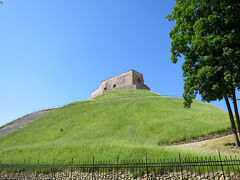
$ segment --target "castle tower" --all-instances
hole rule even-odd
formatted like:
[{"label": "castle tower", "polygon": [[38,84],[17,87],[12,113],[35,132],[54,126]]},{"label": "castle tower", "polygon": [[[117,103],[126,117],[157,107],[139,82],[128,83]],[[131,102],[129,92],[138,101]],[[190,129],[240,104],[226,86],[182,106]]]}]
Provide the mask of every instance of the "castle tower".
[{"label": "castle tower", "polygon": [[105,80],[101,82],[101,84],[99,88],[93,92],[91,98],[95,97],[102,94],[106,92],[117,90],[137,89],[143,89],[150,90],[150,88],[144,84],[144,82],[143,75],[140,73],[134,70],[129,70],[131,71],[126,72],[111,78]]}]

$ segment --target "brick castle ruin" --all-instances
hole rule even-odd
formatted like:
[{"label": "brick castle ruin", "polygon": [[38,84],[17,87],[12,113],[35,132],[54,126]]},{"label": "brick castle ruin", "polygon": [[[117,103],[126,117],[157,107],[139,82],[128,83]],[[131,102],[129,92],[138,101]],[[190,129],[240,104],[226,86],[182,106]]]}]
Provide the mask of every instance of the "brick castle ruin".
[{"label": "brick castle ruin", "polygon": [[126,72],[111,78],[105,80],[101,82],[101,84],[99,88],[93,92],[91,98],[95,97],[102,94],[106,92],[117,90],[121,90],[136,89],[143,89],[150,90],[150,88],[146,85],[144,83],[143,74],[140,73],[134,70],[129,70],[131,71]]}]

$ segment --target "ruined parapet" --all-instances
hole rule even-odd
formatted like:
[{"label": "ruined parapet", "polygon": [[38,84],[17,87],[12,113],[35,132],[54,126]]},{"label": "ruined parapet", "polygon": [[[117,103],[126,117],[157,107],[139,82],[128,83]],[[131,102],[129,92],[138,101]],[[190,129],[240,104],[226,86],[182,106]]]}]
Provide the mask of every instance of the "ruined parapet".
[{"label": "ruined parapet", "polygon": [[117,90],[121,90],[136,89],[143,89],[150,90],[150,88],[144,84],[144,82],[143,75],[140,73],[134,70],[130,70],[130,71],[124,73],[108,79],[101,82],[101,84],[99,88],[93,92],[91,98],[95,97],[102,94],[106,92]]}]

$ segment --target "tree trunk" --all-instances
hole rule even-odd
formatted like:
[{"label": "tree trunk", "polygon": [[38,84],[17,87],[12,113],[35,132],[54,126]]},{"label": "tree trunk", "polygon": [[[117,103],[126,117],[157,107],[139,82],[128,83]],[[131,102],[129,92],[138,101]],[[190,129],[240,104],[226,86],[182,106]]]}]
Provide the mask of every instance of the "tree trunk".
[{"label": "tree trunk", "polygon": [[232,111],[228,98],[225,96],[224,98],[227,106],[230,120],[233,134],[234,134],[235,141],[236,147],[240,148],[238,147],[240,147],[240,142],[238,136],[237,129],[236,131],[236,126],[234,121],[234,117]]},{"label": "tree trunk", "polygon": [[235,113],[237,125],[238,127],[237,126],[238,132],[240,135],[240,121],[238,109],[237,105],[236,96],[235,89],[233,89],[233,101]]}]

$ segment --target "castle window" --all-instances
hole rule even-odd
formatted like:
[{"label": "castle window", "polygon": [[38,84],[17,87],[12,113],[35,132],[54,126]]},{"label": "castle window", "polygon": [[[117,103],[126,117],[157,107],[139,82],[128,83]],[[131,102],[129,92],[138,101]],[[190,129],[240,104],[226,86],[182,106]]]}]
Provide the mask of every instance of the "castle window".
[{"label": "castle window", "polygon": [[116,88],[116,84],[115,85],[114,83],[113,88]]},{"label": "castle window", "polygon": [[105,87],[104,90],[107,90],[107,87]]}]

